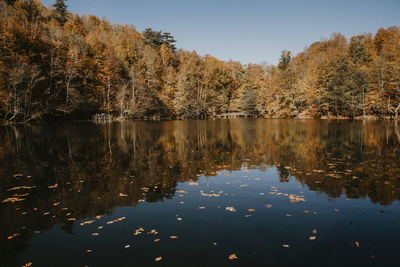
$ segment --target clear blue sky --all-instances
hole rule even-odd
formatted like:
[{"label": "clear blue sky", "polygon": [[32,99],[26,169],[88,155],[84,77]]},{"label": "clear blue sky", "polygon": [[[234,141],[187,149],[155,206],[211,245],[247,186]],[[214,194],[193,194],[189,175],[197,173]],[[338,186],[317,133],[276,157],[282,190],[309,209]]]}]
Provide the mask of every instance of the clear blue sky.
[{"label": "clear blue sky", "polygon": [[[200,55],[210,54],[220,59],[225,60],[233,59],[245,63],[258,63],[266,61],[270,64],[277,64],[281,50],[289,50],[296,54],[312,43],[331,36],[335,32],[341,32],[348,38],[355,34],[370,32],[374,33],[381,27],[400,26],[400,0],[277,0],[273,1],[261,0],[115,0],[68,0],[69,10],[81,14],[93,14],[100,17],[105,17],[111,22],[123,24],[132,24],[140,31],[148,27],[158,30],[169,32],[178,40],[177,47],[189,50],[196,50]],[[41,0],[47,6],[53,4],[56,0]]]}]

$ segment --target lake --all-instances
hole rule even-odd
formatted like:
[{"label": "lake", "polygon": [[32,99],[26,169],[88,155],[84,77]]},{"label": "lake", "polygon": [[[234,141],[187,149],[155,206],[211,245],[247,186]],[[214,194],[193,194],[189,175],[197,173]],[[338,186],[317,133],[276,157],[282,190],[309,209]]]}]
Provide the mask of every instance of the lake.
[{"label": "lake", "polygon": [[400,233],[400,126],[390,121],[268,120],[263,119],[223,119],[201,121],[131,122],[100,124],[77,122],[60,125],[6,126],[0,127],[0,266],[22,266],[30,263],[34,266],[212,266],[232,265],[245,266],[398,266]]}]

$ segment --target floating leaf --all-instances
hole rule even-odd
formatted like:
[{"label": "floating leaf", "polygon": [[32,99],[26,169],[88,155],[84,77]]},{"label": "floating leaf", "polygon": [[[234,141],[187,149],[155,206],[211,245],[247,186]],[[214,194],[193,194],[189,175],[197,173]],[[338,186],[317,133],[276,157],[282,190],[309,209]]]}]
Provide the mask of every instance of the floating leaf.
[{"label": "floating leaf", "polygon": [[270,208],[273,206],[270,204],[265,204],[265,207]]},{"label": "floating leaf", "polygon": [[95,222],[94,220],[90,220],[88,221],[87,221],[80,223],[80,227],[81,226],[88,224],[91,224]]},{"label": "floating leaf", "polygon": [[24,198],[12,197],[13,198],[8,198],[2,201],[4,203],[11,202],[11,203],[23,201],[25,200]]},{"label": "floating leaf", "polygon": [[155,239],[154,242],[159,242],[161,240],[159,239]]},{"label": "floating leaf", "polygon": [[14,234],[10,236],[7,238],[9,240],[15,238],[17,236],[19,236],[19,234]]},{"label": "floating leaf", "polygon": [[228,211],[232,212],[236,212],[236,209],[233,207],[226,207],[225,209]]},{"label": "floating leaf", "polygon": [[179,237],[175,236],[170,236],[169,238],[173,239],[177,239]]},{"label": "floating leaf", "polygon": [[315,240],[316,238],[316,236],[310,236],[309,239],[311,240]]},{"label": "floating leaf", "polygon": [[157,262],[162,260],[162,257],[156,257],[155,260]]},{"label": "floating leaf", "polygon": [[313,234],[317,234],[319,232],[314,228],[312,231]]},{"label": "floating leaf", "polygon": [[125,249],[130,248],[130,247],[129,243],[128,245],[125,245],[124,247]]},{"label": "floating leaf", "polygon": [[228,259],[231,260],[239,259],[238,258],[236,254],[232,254],[230,255],[229,255]]},{"label": "floating leaf", "polygon": [[291,247],[287,244],[282,244],[283,247],[287,248]]},{"label": "floating leaf", "polygon": [[356,247],[359,247],[360,246],[359,242],[355,241],[357,242],[354,243]]}]

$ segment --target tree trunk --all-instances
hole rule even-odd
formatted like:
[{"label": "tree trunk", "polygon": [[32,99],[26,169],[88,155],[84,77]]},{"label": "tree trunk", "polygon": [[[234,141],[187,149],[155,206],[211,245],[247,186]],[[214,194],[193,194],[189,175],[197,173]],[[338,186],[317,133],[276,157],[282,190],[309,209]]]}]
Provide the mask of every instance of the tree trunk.
[{"label": "tree trunk", "polygon": [[108,74],[107,79],[107,94],[106,98],[107,96],[106,102],[107,100],[106,106],[107,110],[107,114],[109,114],[110,97],[110,90],[111,84],[110,77]]},{"label": "tree trunk", "polygon": [[400,101],[397,107],[394,112],[395,116],[395,117],[393,118],[398,119],[398,114],[400,107]]},{"label": "tree trunk", "polygon": [[66,87],[66,94],[65,105],[65,109],[67,109],[68,102],[69,98],[69,94],[70,84],[71,77],[69,76],[67,80]]}]

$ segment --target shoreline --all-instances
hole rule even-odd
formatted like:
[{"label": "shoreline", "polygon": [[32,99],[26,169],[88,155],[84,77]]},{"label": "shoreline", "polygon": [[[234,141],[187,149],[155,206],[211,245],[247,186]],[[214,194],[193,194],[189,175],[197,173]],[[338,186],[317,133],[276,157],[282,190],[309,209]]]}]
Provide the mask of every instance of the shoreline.
[{"label": "shoreline", "polygon": [[91,119],[47,119],[37,120],[32,122],[16,121],[10,122],[4,121],[0,121],[0,126],[27,125],[38,125],[58,123],[85,122],[91,122],[100,124],[105,123],[119,122],[136,121],[147,121],[151,122],[160,121],[168,121],[201,120],[234,119],[265,119],[269,120],[273,119],[282,120],[288,119],[299,120],[323,120],[330,121],[337,120],[343,121],[347,120],[362,121],[400,121],[400,116],[399,118],[381,117],[368,115],[364,117],[360,116],[354,118],[341,116],[337,117],[333,116],[330,117],[326,116],[316,117],[292,117],[294,118],[286,117],[267,117],[259,116],[237,117],[224,117],[216,116],[205,118],[164,118],[160,117],[154,118],[124,118],[118,117],[110,120],[100,121],[96,122],[95,120]]}]

